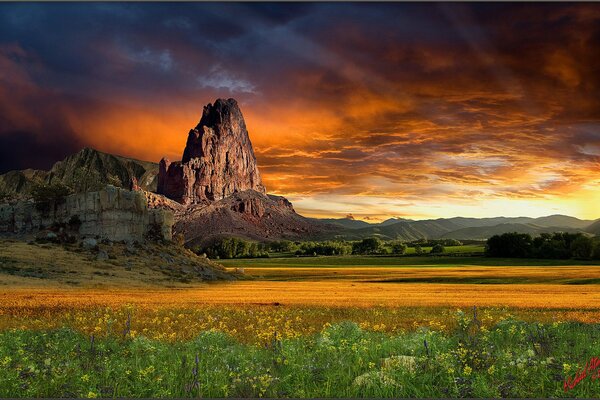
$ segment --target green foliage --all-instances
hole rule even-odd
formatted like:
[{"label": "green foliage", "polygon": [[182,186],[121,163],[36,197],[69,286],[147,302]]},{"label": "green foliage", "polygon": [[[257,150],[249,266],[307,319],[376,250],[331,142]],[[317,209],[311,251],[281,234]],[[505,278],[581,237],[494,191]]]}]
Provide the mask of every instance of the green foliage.
[{"label": "green foliage", "polygon": [[390,245],[391,253],[395,255],[400,255],[405,254],[406,250],[407,250],[407,246],[405,243],[398,241],[393,241]]},{"label": "green foliage", "polygon": [[440,254],[444,253],[445,249],[443,245],[438,243],[433,246],[430,252],[432,254]]},{"label": "green foliage", "polygon": [[382,252],[383,243],[380,238],[374,237],[370,238],[366,238],[361,241],[353,243],[352,253],[355,254],[367,255],[368,254],[378,254]]},{"label": "green foliage", "polygon": [[326,241],[322,242],[304,242],[300,243],[296,252],[297,255],[311,255],[315,256],[320,255],[328,256],[339,255],[347,255],[352,253],[352,245],[344,241]]},{"label": "green foliage", "polygon": [[533,239],[529,234],[522,234],[514,232],[500,235],[495,235],[488,239],[486,246],[486,255],[490,257],[526,258],[528,257],[539,258],[562,259],[576,258],[581,259],[590,259],[594,252],[594,243],[591,239],[580,233],[567,233],[563,232],[547,233],[543,233]]},{"label": "green foliage", "polygon": [[590,259],[594,250],[594,243],[592,239],[584,236],[581,236],[574,239],[571,243],[570,247],[571,253],[573,258],[584,259]]},{"label": "green foliage", "polygon": [[92,169],[88,167],[78,167],[74,172],[72,178],[70,182],[74,191],[77,193],[96,191],[103,189],[106,185],[102,179],[99,173],[96,169]]},{"label": "green foliage", "polygon": [[253,241],[249,241],[239,238],[232,237],[230,238],[223,238],[214,242],[211,246],[205,247],[200,247],[193,249],[197,254],[201,254],[205,253],[209,258],[229,259],[236,258],[247,258],[266,257],[269,255],[266,251],[265,245]]},{"label": "green foliage", "polygon": [[455,239],[426,239],[422,238],[408,243],[407,245],[410,247],[414,247],[418,246],[425,247],[432,247],[437,244],[441,244],[442,246],[451,247],[461,246],[464,244],[460,241]]},{"label": "green foliage", "polygon": [[202,332],[192,341],[162,342],[115,332],[101,338],[79,334],[69,329],[49,331],[10,330],[0,333],[0,397],[51,397],[55,398],[114,397],[188,397],[221,398],[231,397],[304,398],[386,398],[413,397],[446,398],[473,397],[551,398],[560,397],[595,398],[600,394],[597,382],[591,377],[592,371],[573,389],[564,391],[564,381],[600,352],[597,333],[600,326],[572,323],[538,324],[507,319],[484,329],[477,316],[459,311],[456,330],[447,333],[423,327],[396,335],[364,330],[351,321],[324,327],[317,335],[281,340],[275,338],[270,346],[245,345],[218,331]]},{"label": "green foliage", "polygon": [[268,245],[268,249],[270,252],[283,253],[285,252],[292,253],[298,250],[298,245],[295,243],[288,240],[280,240],[282,241],[277,241],[269,242]]},{"label": "green foliage", "polygon": [[61,182],[49,183],[38,181],[33,183],[30,193],[33,199],[37,203],[57,203],[63,201],[65,197],[69,195],[73,192],[71,188]]},{"label": "green foliage", "polygon": [[424,252],[421,246],[420,245],[416,245],[414,246],[415,250],[415,254],[419,255],[424,254]]}]

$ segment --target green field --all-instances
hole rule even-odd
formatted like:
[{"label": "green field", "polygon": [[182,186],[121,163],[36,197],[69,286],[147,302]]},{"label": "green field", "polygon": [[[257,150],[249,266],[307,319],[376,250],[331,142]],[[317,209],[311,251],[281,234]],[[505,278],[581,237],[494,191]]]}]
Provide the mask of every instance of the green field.
[{"label": "green field", "polygon": [[223,259],[217,261],[227,267],[283,268],[296,267],[312,267],[327,268],[350,267],[365,267],[374,266],[379,268],[384,267],[405,267],[420,266],[425,267],[430,266],[434,267],[483,266],[553,266],[576,265],[600,265],[600,260],[572,260],[512,258],[489,258],[481,256],[447,255],[435,256],[430,255],[416,256],[369,256],[351,255],[349,256],[332,256],[298,257],[294,256],[266,258],[244,259]]},{"label": "green field", "polygon": [[362,330],[356,323],[345,322],[326,327],[316,335],[281,340],[276,337],[264,347],[241,344],[226,334],[215,331],[203,332],[191,341],[168,343],[125,334],[95,340],[66,328],[44,333],[19,330],[0,332],[0,397],[252,397],[285,398],[346,397],[486,397],[595,397],[600,395],[600,385],[591,377],[598,375],[597,367],[590,371],[589,376],[569,391],[564,390],[564,381],[593,355],[600,354],[599,326],[564,323],[546,325],[526,323],[509,319],[488,327],[459,312],[457,328],[449,334],[427,328],[395,335]]}]

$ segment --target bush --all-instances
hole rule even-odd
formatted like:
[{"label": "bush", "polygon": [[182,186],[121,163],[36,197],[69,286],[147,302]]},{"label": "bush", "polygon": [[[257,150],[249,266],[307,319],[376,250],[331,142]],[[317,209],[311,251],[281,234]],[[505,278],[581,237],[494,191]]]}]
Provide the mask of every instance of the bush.
[{"label": "bush", "polygon": [[209,258],[223,259],[242,258],[251,258],[264,257],[267,255],[265,246],[256,242],[246,240],[239,238],[232,237],[230,238],[224,238],[215,242],[210,246],[203,248],[201,247],[197,247],[193,250],[198,254],[206,253]]},{"label": "bush", "polygon": [[594,250],[594,244],[592,239],[584,236],[580,236],[574,240],[571,244],[570,248],[571,252],[573,258],[583,259],[587,259],[591,258]]},{"label": "bush", "polygon": [[486,246],[486,255],[490,257],[506,257],[519,258],[532,257],[552,259],[564,259],[575,258],[588,259],[594,255],[594,247],[593,240],[580,233],[567,233],[563,232],[547,233],[543,233],[533,239],[529,234],[520,234],[515,232],[496,235],[488,239]]},{"label": "bush", "polygon": [[499,235],[495,235],[489,238],[486,244],[486,248],[485,252],[488,257],[511,257],[518,258],[529,257],[532,253],[533,246],[532,237],[528,234],[522,234],[515,232],[511,233],[506,233]]},{"label": "bush", "polygon": [[320,255],[328,256],[339,255],[346,255],[352,253],[352,246],[348,243],[344,241],[326,241],[322,242],[304,242],[299,244],[297,252],[294,254],[299,255],[311,255],[315,256]]},{"label": "bush", "polygon": [[51,183],[52,184],[39,181],[33,184],[32,188],[30,193],[33,199],[37,203],[55,203],[63,201],[65,197],[69,195],[73,192],[71,188],[61,182]]},{"label": "bush", "polygon": [[407,245],[402,242],[396,241],[397,242],[392,242],[391,246],[390,246],[392,255],[393,254],[398,255],[406,254],[405,253],[407,249]]},{"label": "bush", "polygon": [[444,253],[445,249],[443,245],[438,243],[433,246],[430,252],[432,254],[440,254]]},{"label": "bush", "polygon": [[374,237],[372,238],[366,238],[359,242],[355,242],[353,245],[352,252],[354,254],[360,254],[364,255],[371,254],[376,254],[380,253],[383,243],[379,238]]}]

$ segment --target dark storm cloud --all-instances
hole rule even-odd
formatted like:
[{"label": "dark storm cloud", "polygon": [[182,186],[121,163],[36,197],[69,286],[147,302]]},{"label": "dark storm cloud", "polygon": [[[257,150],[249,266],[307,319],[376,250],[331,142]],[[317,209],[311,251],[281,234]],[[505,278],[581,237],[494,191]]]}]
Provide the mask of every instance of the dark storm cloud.
[{"label": "dark storm cloud", "polygon": [[[242,106],[267,186],[276,192],[303,195],[342,193],[370,193],[411,199],[461,195],[466,190],[491,196],[522,197],[562,192],[595,179],[600,154],[598,133],[600,106],[600,6],[596,4],[462,3],[94,3],[86,4],[0,3],[0,86],[1,138],[15,135],[10,132],[30,132],[10,145],[23,148],[53,137],[156,161],[163,155],[178,158],[188,129],[196,123],[203,105],[217,97],[236,97]],[[28,157],[12,157],[2,168],[32,167]],[[46,127],[48,119],[58,121]]]}]

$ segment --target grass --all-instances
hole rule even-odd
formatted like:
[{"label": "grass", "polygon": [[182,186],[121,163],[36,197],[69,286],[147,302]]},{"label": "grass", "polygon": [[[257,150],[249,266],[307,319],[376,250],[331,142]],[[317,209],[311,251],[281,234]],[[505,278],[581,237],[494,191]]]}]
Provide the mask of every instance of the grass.
[{"label": "grass", "polygon": [[[193,252],[171,244],[148,244],[128,246],[120,243],[99,244],[97,249],[86,250],[75,244],[46,244],[5,239],[0,239],[0,287],[62,287],[66,286],[79,287],[119,287],[179,286],[192,282],[199,282],[199,271],[209,275],[222,275],[222,267],[204,258],[196,256]],[[97,258],[101,251],[106,257],[102,259]]]},{"label": "grass", "polygon": [[[147,258],[141,248],[131,271],[123,267],[128,261],[119,246],[111,250],[116,258],[100,262],[90,260],[90,255],[78,250],[66,251],[56,246],[15,244],[0,248],[0,274],[6,285],[0,287],[0,397],[467,397],[599,397],[600,387],[590,376],[570,391],[563,391],[564,380],[600,352],[600,316],[600,265],[589,262],[553,260],[504,260],[465,256],[405,256],[297,257],[245,260],[222,260],[230,268],[243,268],[251,280],[193,284],[176,281],[196,259],[180,258],[173,248],[152,248]],[[81,269],[78,285],[66,284],[67,275]],[[470,310],[477,305],[477,319],[456,309]]]},{"label": "grass", "polygon": [[247,259],[223,259],[217,261],[223,265],[229,267],[281,268],[302,267],[335,268],[344,267],[400,267],[423,266],[440,267],[477,266],[497,266],[501,267],[522,266],[553,266],[560,267],[568,265],[600,265],[600,260],[567,260],[545,259],[523,259],[489,258],[481,256],[452,256],[448,255],[434,256],[427,255],[423,256],[353,256],[328,256],[306,257],[269,258]]},{"label": "grass", "polygon": [[293,398],[340,397],[593,397],[600,395],[600,386],[589,376],[570,391],[564,391],[564,379],[572,376],[592,357],[600,353],[600,326],[569,323],[531,324],[508,318],[490,325],[459,312],[456,316],[456,328],[450,332],[422,328],[393,335],[365,330],[351,321],[328,325],[313,335],[282,339],[276,334],[264,345],[243,344],[222,332],[206,331],[187,341],[165,342],[132,335],[125,331],[99,338],[64,329],[37,332],[26,330],[10,330],[0,334],[0,397],[289,397]]}]

